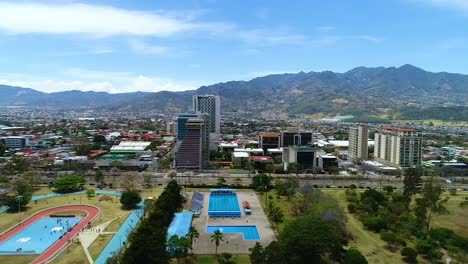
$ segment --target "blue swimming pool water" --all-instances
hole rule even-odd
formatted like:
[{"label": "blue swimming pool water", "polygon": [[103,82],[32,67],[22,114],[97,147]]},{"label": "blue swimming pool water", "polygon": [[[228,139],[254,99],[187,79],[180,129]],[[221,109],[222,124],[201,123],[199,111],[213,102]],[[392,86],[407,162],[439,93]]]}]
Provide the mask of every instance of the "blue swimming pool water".
[{"label": "blue swimming pool water", "polygon": [[238,233],[242,233],[243,235],[244,240],[260,240],[260,236],[256,226],[207,226],[206,231],[208,233],[213,233],[217,230],[221,231],[223,234]]},{"label": "blue swimming pool water", "polygon": [[[25,229],[13,237],[1,244],[0,245],[0,254],[41,254],[62,236],[63,236],[68,229],[76,225],[82,218],[61,217],[53,218],[45,217],[47,218],[42,218]],[[20,247],[22,251],[17,251]]]},{"label": "blue swimming pool water", "polygon": [[228,194],[216,194],[210,193],[209,205],[208,214],[211,217],[240,217],[241,213],[237,195],[236,193]]}]

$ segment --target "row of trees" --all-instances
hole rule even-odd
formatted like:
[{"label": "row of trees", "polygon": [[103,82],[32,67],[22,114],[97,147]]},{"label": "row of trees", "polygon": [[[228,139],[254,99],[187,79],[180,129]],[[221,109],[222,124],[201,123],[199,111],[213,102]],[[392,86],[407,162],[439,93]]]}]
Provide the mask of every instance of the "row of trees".
[{"label": "row of trees", "polygon": [[115,256],[113,260],[117,260],[118,263],[169,263],[171,257],[167,250],[166,237],[167,233],[167,229],[175,213],[180,206],[182,201],[180,194],[181,187],[177,183],[176,181],[171,181],[166,187],[164,191],[150,209],[147,217],[143,219],[135,232],[130,236],[129,240],[130,244],[121,257]]}]

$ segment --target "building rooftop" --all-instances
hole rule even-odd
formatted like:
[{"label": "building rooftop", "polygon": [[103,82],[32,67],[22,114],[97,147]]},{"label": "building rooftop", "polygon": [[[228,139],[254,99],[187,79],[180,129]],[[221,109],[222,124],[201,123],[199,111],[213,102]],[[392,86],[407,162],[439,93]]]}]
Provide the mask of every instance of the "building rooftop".
[{"label": "building rooftop", "polygon": [[395,131],[404,132],[417,132],[417,130],[410,128],[404,128],[389,126],[382,126],[382,129]]}]

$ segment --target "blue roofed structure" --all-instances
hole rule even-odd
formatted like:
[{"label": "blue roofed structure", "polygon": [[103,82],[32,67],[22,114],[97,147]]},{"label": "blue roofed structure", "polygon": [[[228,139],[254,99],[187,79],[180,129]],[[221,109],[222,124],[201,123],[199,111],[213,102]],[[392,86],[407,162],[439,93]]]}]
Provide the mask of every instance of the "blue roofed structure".
[{"label": "blue roofed structure", "polygon": [[167,240],[174,235],[177,235],[178,237],[182,237],[186,236],[189,232],[190,227],[192,222],[193,214],[193,212],[189,211],[182,211],[184,212],[176,213],[170,225],[169,226],[167,233]]}]

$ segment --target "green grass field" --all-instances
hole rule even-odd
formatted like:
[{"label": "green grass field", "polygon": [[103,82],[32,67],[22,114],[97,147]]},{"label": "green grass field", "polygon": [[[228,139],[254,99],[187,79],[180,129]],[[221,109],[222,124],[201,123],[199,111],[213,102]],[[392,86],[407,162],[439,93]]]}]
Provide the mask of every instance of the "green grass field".
[{"label": "green grass field", "polygon": [[[385,248],[386,242],[380,239],[380,235],[366,230],[360,220],[351,214],[347,213],[347,228],[354,238],[349,243],[349,247],[356,247],[364,254],[370,263],[383,264],[401,264],[405,263],[401,258],[399,251],[393,253]],[[459,193],[455,196],[450,196],[447,192],[442,195],[451,197],[446,205],[451,213],[444,215],[434,215],[432,225],[449,228],[464,236],[468,236],[468,212],[468,208],[460,208],[459,204],[466,197],[468,197],[468,193]],[[270,191],[269,195],[273,196],[273,202],[282,209],[285,214],[285,221],[280,226],[280,231],[289,221],[294,220],[295,216],[292,211],[291,206],[286,197],[282,197],[278,198],[275,191]],[[336,199],[341,207],[346,208],[347,204],[346,198],[344,190],[321,190],[325,193]],[[265,209],[265,194],[259,194],[259,198],[262,204]],[[428,261],[419,257],[419,263],[429,263]]]}]

